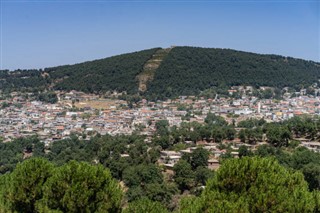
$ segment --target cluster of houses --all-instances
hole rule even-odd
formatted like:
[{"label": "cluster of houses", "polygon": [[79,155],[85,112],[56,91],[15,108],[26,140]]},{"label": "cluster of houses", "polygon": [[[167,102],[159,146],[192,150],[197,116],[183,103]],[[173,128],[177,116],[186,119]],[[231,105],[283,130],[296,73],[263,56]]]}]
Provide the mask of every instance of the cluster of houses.
[{"label": "cluster of houses", "polygon": [[[186,154],[190,154],[199,147],[201,147],[209,152],[209,158],[207,164],[209,169],[213,170],[217,170],[220,166],[220,157],[228,152],[224,147],[221,148],[218,143],[213,143],[202,141],[198,141],[195,146],[190,147],[186,149],[183,149],[178,151],[164,150],[160,152],[159,164],[164,166],[167,170],[172,170],[175,164]],[[249,144],[243,143],[237,139],[231,141],[224,141],[223,143],[230,146],[229,154],[234,158],[239,158],[239,148],[242,146],[246,146],[248,150],[254,152],[259,146],[267,144],[266,142],[259,142],[253,145]],[[300,146],[306,147],[310,150],[320,153],[320,142],[308,141],[302,140]]]},{"label": "cluster of houses", "polygon": [[[220,147],[219,144],[202,141],[198,141],[196,145],[196,146],[189,147],[189,148],[177,151],[166,151],[168,150],[161,151],[160,155],[159,164],[165,166],[165,168],[171,170],[177,162],[181,159],[183,155],[188,154],[190,154],[196,149],[200,146],[209,152],[208,167],[208,168],[212,170],[216,170],[219,168],[220,164],[220,157],[228,152],[226,148],[224,147]],[[239,158],[239,153],[238,151],[241,145],[242,146],[247,146],[248,150],[254,151],[258,148],[257,147],[261,145],[266,144],[266,142],[262,142],[255,144],[257,145],[252,145],[243,143],[238,140],[235,140],[231,141],[226,141],[223,143],[230,146],[230,150],[232,150],[229,154],[235,158]]]},{"label": "cluster of houses", "polygon": [[90,135],[95,132],[102,134],[108,134],[112,135],[123,134],[131,134],[134,132],[145,135],[151,136],[155,131],[155,123],[159,120],[168,120],[170,126],[179,126],[183,122],[194,122],[203,123],[206,117],[209,112],[222,116],[230,123],[232,122],[236,123],[249,118],[263,118],[269,122],[287,119],[297,115],[308,114],[314,115],[320,113],[320,98],[302,95],[292,98],[288,97],[282,100],[263,99],[259,99],[253,96],[244,96],[238,99],[217,96],[211,99],[199,98],[192,96],[163,101],[151,102],[144,100],[140,101],[134,108],[130,109],[125,101],[115,100],[111,101],[109,107],[102,109],[98,109],[91,107],[84,107],[75,111],[73,104],[76,101],[81,103],[90,100],[105,101],[97,95],[86,94],[73,91],[63,95],[59,94],[59,102],[55,104],[44,103],[39,101],[30,100],[20,94],[12,93],[10,97],[5,100],[0,100],[0,135],[3,141],[9,141],[15,138],[37,134],[44,142],[49,143],[52,141],[68,138],[72,133],[86,134],[86,139],[90,139]]}]

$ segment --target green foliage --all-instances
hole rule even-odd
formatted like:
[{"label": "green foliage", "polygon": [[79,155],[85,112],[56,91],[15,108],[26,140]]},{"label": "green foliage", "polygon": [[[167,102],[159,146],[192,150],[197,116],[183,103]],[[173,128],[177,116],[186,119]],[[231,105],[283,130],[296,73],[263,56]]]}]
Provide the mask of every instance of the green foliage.
[{"label": "green foliage", "polygon": [[242,142],[250,144],[255,144],[260,141],[262,141],[263,133],[262,129],[259,127],[255,128],[241,129],[238,134],[238,136]]},{"label": "green foliage", "polygon": [[309,188],[312,190],[316,189],[320,190],[320,167],[319,163],[310,163],[302,167],[302,172],[304,175],[305,179],[308,183],[309,184]]},{"label": "green foliage", "polygon": [[52,79],[66,78],[64,80],[56,85],[56,89],[72,90],[73,89],[88,92],[98,92],[117,91],[119,92],[126,91],[131,94],[138,92],[138,83],[136,77],[142,70],[145,62],[159,49],[158,48],[147,50],[138,52],[120,55],[104,59],[87,62],[69,66],[70,65],[45,69],[45,71],[49,73]]},{"label": "green foliage", "polygon": [[136,201],[142,199],[149,199],[153,201],[160,202],[167,207],[173,195],[177,193],[177,189],[176,186],[171,184],[167,184],[163,182],[164,183],[152,183],[141,186],[134,186],[130,188],[129,189],[126,194],[127,196],[127,200],[130,202]]},{"label": "green foliage", "polygon": [[[287,86],[298,89],[302,86],[306,87],[317,81],[320,76],[320,71],[319,64],[314,62],[274,55],[266,55],[256,54],[226,49],[185,47],[174,47],[164,59],[159,67],[156,71],[152,81],[148,82],[148,91],[142,95],[154,100],[174,97],[180,95],[202,95],[206,97],[214,98],[215,94],[228,95],[227,91],[230,86],[249,85],[256,87],[263,86],[269,86],[278,88],[282,88]],[[0,89],[8,91],[12,90],[41,91],[48,89],[55,83],[54,89],[65,90],[77,90],[92,93],[101,93],[109,91],[127,92],[130,96],[138,93],[138,81],[137,76],[141,73],[146,62],[160,49],[155,48],[136,52],[72,65],[68,65],[49,68],[42,70],[17,70],[10,72],[7,70],[0,70]],[[279,98],[281,94],[280,90],[266,89],[259,94],[259,98]],[[129,101],[131,106],[135,101]]]},{"label": "green foliage", "polygon": [[12,90],[20,90],[25,89],[37,91],[47,89],[54,83],[55,85],[55,89],[62,90],[75,90],[92,93],[94,92],[98,93],[110,91],[116,91],[121,92],[126,91],[131,94],[138,93],[138,83],[136,77],[142,70],[145,63],[160,48],[155,48],[147,50],[115,56],[103,59],[86,62],[73,65],[68,65],[49,68],[45,68],[44,70],[18,70],[11,72],[6,70],[0,71],[0,78],[5,80],[1,82],[0,89]]},{"label": "green foliage", "polygon": [[209,155],[209,151],[200,147],[200,148],[195,149],[192,153],[190,157],[190,162],[193,169],[195,169],[199,167],[207,167],[208,163]]},{"label": "green foliage", "polygon": [[40,142],[38,138],[34,136],[26,138],[18,138],[14,140],[11,142],[4,143],[0,143],[0,173],[3,174],[7,172],[12,171],[18,162],[22,162],[23,160],[24,152],[32,153],[34,157],[35,156],[43,156],[44,154],[44,143]]},{"label": "green foliage", "polygon": [[129,206],[122,211],[122,213],[166,213],[168,212],[166,208],[159,202],[152,201],[146,198],[145,198],[129,203]]},{"label": "green foliage", "polygon": [[165,205],[168,205],[171,199],[172,195],[176,193],[175,187],[168,184],[164,182],[163,177],[160,170],[156,165],[152,164],[144,165],[146,164],[140,164],[140,165],[128,167],[124,170],[123,175],[123,180],[127,187],[129,187],[127,193],[127,197],[128,201],[133,201],[138,200],[143,198],[147,198],[151,200],[160,202]]},{"label": "green foliage", "polygon": [[183,160],[179,160],[178,163],[175,164],[173,169],[175,173],[174,176],[174,180],[177,184],[180,190],[182,191],[191,189],[194,185],[195,184],[194,179],[194,172],[192,169],[192,167],[187,161]]},{"label": "green foliage", "polygon": [[289,138],[290,140],[292,137],[292,135],[288,128],[285,126],[281,126],[274,124],[269,124],[271,125],[267,126],[267,134],[268,142],[272,144],[277,147],[286,146],[288,146],[289,142]]},{"label": "green foliage", "polygon": [[38,94],[38,95],[37,99],[40,101],[53,104],[56,103],[57,103],[58,99],[56,94],[53,92],[45,92]]},{"label": "green foliage", "polygon": [[228,127],[224,127],[223,130],[225,133],[225,135],[226,139],[231,140],[235,139],[236,134],[236,130],[231,126],[226,126]]},{"label": "green foliage", "polygon": [[119,212],[122,198],[122,192],[117,182],[111,176],[110,172],[101,166],[92,166],[86,163],[79,163],[72,161],[60,167],[54,167],[51,163],[44,159],[38,158],[33,158],[23,162],[16,167],[12,173],[0,177],[0,206],[4,212],[83,212]]},{"label": "green foliage", "polygon": [[163,150],[164,148],[164,150],[169,148],[173,145],[171,140],[170,140],[169,136],[158,136],[160,137],[155,137],[153,138],[153,142],[154,144],[160,146]]},{"label": "green foliage", "polygon": [[315,207],[314,211],[315,213],[319,213],[320,211],[320,191],[313,191],[313,195],[315,202]]},{"label": "green foliage", "polygon": [[258,146],[257,150],[255,152],[256,155],[262,157],[266,157],[273,156],[275,155],[277,151],[276,148],[270,145],[266,144]]},{"label": "green foliage", "polygon": [[[232,212],[243,213],[249,213],[248,207],[246,202],[244,202],[240,199],[234,202],[228,200],[224,197],[222,198],[220,194],[210,194],[213,205],[208,206],[208,208],[205,208],[206,202],[205,204],[205,200],[201,197],[197,197],[191,196],[183,198],[182,199],[180,203],[180,211],[178,212],[185,213],[194,213],[211,212],[209,213],[219,212],[234,213]],[[217,201],[213,200],[217,199]]]},{"label": "green foliage", "polygon": [[260,98],[267,99],[271,99],[274,95],[273,91],[271,89],[267,89],[262,91],[261,92],[259,96]]},{"label": "green foliage", "polygon": [[181,208],[181,212],[313,212],[315,205],[315,201],[313,195],[308,191],[306,182],[304,181],[303,176],[300,172],[294,172],[286,169],[278,164],[275,160],[266,158],[253,158],[243,157],[245,158],[227,160],[219,169],[214,178],[210,179],[205,189],[200,198],[190,198],[182,202]]},{"label": "green foliage", "polygon": [[53,173],[53,165],[47,161],[43,159],[39,158],[34,158],[17,165],[15,169],[8,177],[5,184],[2,196],[6,204],[10,210],[20,212],[35,212],[36,204],[43,196],[43,186],[47,179],[51,177]]},{"label": "green foliage", "polygon": [[242,128],[252,128],[256,127],[263,126],[266,122],[263,118],[258,120],[259,119],[251,118],[246,120],[240,121],[237,125],[237,127]]},{"label": "green foliage", "polygon": [[239,154],[240,159],[241,158],[247,156],[252,156],[253,154],[248,148],[247,146],[243,145],[239,147],[239,152],[238,150]]},{"label": "green foliage", "polygon": [[314,152],[302,147],[296,149],[290,154],[284,152],[280,152],[278,151],[275,155],[281,164],[296,170],[300,170],[304,175],[306,181],[308,182],[310,191],[311,190],[319,190],[320,188],[320,168],[319,164],[320,160],[320,153],[318,153]]},{"label": "green foliage", "polygon": [[5,101],[1,103],[1,107],[0,108],[2,109],[6,109],[4,108],[10,107],[11,104]]},{"label": "green foliage", "polygon": [[[223,94],[229,86],[248,85],[256,87],[263,86],[268,86],[282,88],[287,86],[295,88],[299,85],[306,85],[308,86],[317,81],[320,75],[320,69],[317,63],[313,62],[273,55],[264,55],[249,53],[227,49],[200,48],[194,47],[177,47],[172,49],[166,58],[155,73],[154,80],[149,83],[147,94],[154,99],[159,98],[173,97],[177,95],[196,95],[213,88],[218,94]],[[262,95],[266,97],[274,96],[272,91],[266,90]],[[213,96],[214,92],[210,92],[209,95]],[[208,96],[207,92],[204,93]]]},{"label": "green foliage", "polygon": [[209,126],[210,125],[225,126],[228,125],[228,124],[223,117],[219,116],[216,116],[216,115],[212,113],[208,113],[206,118],[205,119],[205,124],[206,122]]},{"label": "green foliage", "polygon": [[152,164],[146,165],[141,164],[136,166],[126,168],[123,173],[123,180],[125,184],[129,187],[131,187],[149,184],[154,183],[161,183],[163,182],[163,178],[160,170],[156,165]]},{"label": "green foliage", "polygon": [[87,161],[89,162],[94,159],[93,158],[92,154],[93,156],[92,150],[90,150],[91,146],[91,142],[87,142],[78,140],[77,137],[73,137],[70,139],[62,140],[51,143],[50,148],[49,146],[50,151],[45,157],[47,158],[58,165],[62,165],[66,163],[71,160],[83,161]]},{"label": "green foliage", "polygon": [[119,212],[122,196],[122,192],[117,182],[112,177],[109,171],[100,166],[92,166],[86,163],[78,163],[74,161],[70,161],[70,162],[56,169],[53,175],[47,181],[44,186],[44,200],[38,205],[42,208],[46,208],[55,210],[59,210],[63,212]]},{"label": "green foliage", "polygon": [[160,202],[165,205],[168,206],[171,199],[174,194],[177,194],[178,190],[175,184],[171,184],[163,183],[161,184],[153,183],[151,184],[147,184],[144,188],[144,192],[146,195],[150,200]]},{"label": "green foliage", "polygon": [[214,172],[206,167],[200,166],[201,167],[197,167],[195,171],[195,180],[198,184],[202,185],[206,185],[207,180],[213,177],[214,173]]},{"label": "green foliage", "polygon": [[[239,138],[243,134],[244,142],[253,143],[262,140],[262,134],[266,133],[269,144],[258,146],[257,150],[253,153],[244,146],[240,147],[239,152],[240,159],[235,161],[227,160],[232,157],[230,147],[219,147],[227,150],[226,154],[222,156],[222,167],[228,163],[228,169],[219,169],[215,176],[207,167],[208,153],[204,148],[195,149],[191,155],[185,155],[174,167],[174,175],[167,173],[163,176],[161,169],[155,165],[159,156],[160,146],[164,149],[180,149],[193,144],[184,145],[184,140],[198,141],[196,140],[219,141],[234,136],[234,127],[227,124],[223,118],[212,114],[207,116],[208,123],[182,123],[180,127],[169,127],[167,121],[160,122],[157,127],[165,131],[163,135],[155,135],[152,143],[148,144],[144,142],[145,137],[136,135],[124,136],[97,135],[88,141],[78,140],[77,135],[72,135],[70,139],[52,142],[48,148],[48,152],[44,153],[44,145],[36,137],[20,138],[8,143],[0,143],[0,157],[1,173],[9,173],[0,177],[0,211],[9,212],[24,206],[23,212],[75,212],[81,209],[85,212],[99,212],[100,207],[106,212],[105,208],[110,208],[99,204],[101,199],[95,202],[90,193],[98,190],[90,180],[81,177],[98,178],[97,184],[101,186],[98,172],[93,172],[85,166],[71,166],[70,160],[83,161],[95,164],[99,163],[108,168],[107,174],[121,181],[128,187],[124,198],[131,203],[144,199],[148,199],[152,202],[157,201],[172,211],[181,194],[198,194],[206,187],[202,195],[196,198],[185,198],[181,203],[181,212],[263,212],[268,210],[279,212],[307,212],[314,207],[313,212],[319,212],[320,167],[319,169],[320,154],[301,147],[295,148],[291,143],[291,130],[294,134],[308,137],[312,131],[317,130],[318,118],[303,117],[279,123],[265,123],[261,120],[246,120],[248,129],[242,129],[239,133]],[[52,168],[49,176],[37,175],[46,169],[40,166],[34,167],[29,166],[17,175],[23,177],[12,182],[14,175],[19,173],[13,170],[17,163],[24,161],[24,154],[35,156],[42,156],[62,167]],[[32,183],[29,191],[19,189],[19,195],[30,193],[37,198],[17,196],[11,196],[14,192],[14,184],[21,186]],[[285,169],[271,159],[267,163],[256,157],[251,160],[242,160],[253,155],[265,157],[274,156]],[[30,176],[26,170],[33,170],[38,171]],[[117,203],[118,199],[113,200],[108,198],[110,202]],[[301,179],[302,173],[306,182]],[[307,181],[309,189],[305,187]],[[87,186],[82,187],[81,182]],[[81,196],[77,194],[80,189]],[[206,192],[210,198],[205,197]],[[286,202],[283,197],[288,197]],[[79,197],[79,203],[75,197]],[[120,212],[120,206],[116,210]],[[301,191],[297,190],[299,185]],[[119,204],[110,204],[114,206]]]},{"label": "green foliage", "polygon": [[313,118],[309,116],[305,116],[299,117],[301,116],[296,116],[283,123],[288,126],[289,130],[293,132],[294,133],[296,137],[301,137],[305,136],[306,138],[315,139],[318,135],[320,124],[320,122],[319,117],[315,116]]},{"label": "green foliage", "polygon": [[42,74],[40,70],[21,70],[19,69],[12,72],[7,70],[0,70],[0,78],[5,80],[1,80],[0,87],[3,90],[9,92],[12,90],[23,90],[27,89],[32,92],[34,91],[38,92],[43,90],[47,87],[49,86],[48,78],[42,76],[41,74]]},{"label": "green foliage", "polygon": [[168,129],[169,127],[169,122],[166,120],[160,120],[156,122],[155,125],[157,133],[158,134],[161,136],[163,136],[168,135],[169,131]]}]

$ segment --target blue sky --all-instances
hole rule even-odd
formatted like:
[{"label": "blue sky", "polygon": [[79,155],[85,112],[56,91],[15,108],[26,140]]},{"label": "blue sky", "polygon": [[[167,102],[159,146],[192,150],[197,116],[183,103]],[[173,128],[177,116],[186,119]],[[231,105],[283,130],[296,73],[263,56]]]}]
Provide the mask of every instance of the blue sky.
[{"label": "blue sky", "polygon": [[0,47],[1,51],[0,64],[2,69],[19,69],[41,68],[59,65],[70,64],[156,47],[167,47],[174,45],[228,48],[259,53],[270,53],[316,61],[320,62],[320,4],[318,0],[312,1],[303,0],[297,1],[266,0],[246,1],[242,0],[224,1],[205,0],[201,1],[182,1],[178,0],[170,1],[155,0],[125,1],[99,1],[41,0],[31,1],[1,0],[1,42]]}]

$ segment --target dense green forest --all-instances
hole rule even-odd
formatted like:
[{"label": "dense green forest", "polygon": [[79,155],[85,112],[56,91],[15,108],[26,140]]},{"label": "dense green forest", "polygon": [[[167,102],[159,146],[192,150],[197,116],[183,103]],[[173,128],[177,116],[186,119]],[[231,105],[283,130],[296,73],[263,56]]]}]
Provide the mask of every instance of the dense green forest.
[{"label": "dense green forest", "polygon": [[[22,212],[26,213],[41,212],[54,212],[58,213],[69,212],[109,212],[160,213],[169,212],[167,208],[159,202],[144,197],[123,205],[123,192],[116,180],[111,177],[109,170],[100,165],[95,166],[82,162],[71,161],[61,166],[57,166],[42,158],[33,158],[18,164],[13,172],[0,177],[0,212]],[[206,188],[197,196],[184,196],[181,200],[179,206],[175,211],[184,213],[219,212],[320,212],[320,195],[319,191],[310,192],[301,172],[289,170],[283,167],[275,160],[271,158],[249,157],[244,158],[227,160],[213,177],[208,180]],[[149,173],[144,175],[144,179],[156,176],[156,174]],[[151,191],[164,191],[168,189],[155,188]],[[162,193],[157,196],[164,196]]]},{"label": "dense green forest", "polygon": [[141,72],[146,61],[151,58],[154,53],[159,49],[157,48],[154,49],[146,50],[129,54],[125,54],[104,59],[68,66],[64,66],[45,69],[44,71],[49,73],[50,77],[56,80],[63,78],[64,80],[56,84],[55,88],[65,90],[77,90],[91,93],[95,92],[95,93],[111,91],[116,91],[121,92],[126,91],[130,94],[138,93],[138,83],[136,76]]},{"label": "dense green forest", "polygon": [[[0,143],[0,212],[143,212],[265,212],[269,210],[273,212],[320,212],[320,154],[299,146],[299,142],[292,138],[301,137],[320,140],[320,120],[315,117],[297,117],[281,123],[267,123],[263,120],[248,119],[238,124],[244,129],[237,133],[234,126],[229,124],[220,116],[208,114],[204,124],[194,123],[185,123],[180,127],[169,127],[167,120],[159,120],[156,125],[157,130],[150,144],[144,142],[145,137],[138,135],[102,136],[98,134],[87,141],[78,139],[77,134],[68,139],[53,142],[47,147],[36,137],[20,138],[8,143]],[[157,164],[161,150],[180,150],[193,146],[197,140],[214,141],[220,148],[227,151],[220,158],[221,167],[215,172],[206,168],[210,153],[199,145],[191,154],[184,154],[172,169],[173,173],[167,173],[166,168]],[[267,144],[258,146],[257,150],[250,150],[244,145],[239,148],[239,159],[234,159],[231,153],[235,150],[227,143],[222,143],[223,140],[238,137],[246,144],[251,145],[260,142],[265,133]],[[186,144],[184,140],[191,140],[194,144]]]},{"label": "dense green forest", "polygon": [[45,68],[44,70],[18,70],[11,72],[4,70],[0,71],[0,89],[5,90],[26,90],[36,91],[46,89],[69,90],[76,90],[91,93],[97,93],[111,91],[123,92],[124,91],[133,94],[138,92],[138,81],[136,77],[143,69],[143,67],[146,62],[160,48],[146,50],[127,54],[120,55],[98,60],[81,63],[73,65],[68,65],[49,68]]},{"label": "dense green forest", "polygon": [[49,87],[50,81],[51,80],[46,77],[42,76],[41,70],[17,70],[13,71],[5,70],[0,70],[0,90],[6,91],[8,92],[20,90],[18,91],[40,91],[45,89]]},{"label": "dense green forest", "polygon": [[[163,60],[160,65],[155,71],[152,80],[148,81],[147,90],[139,95],[153,99],[162,99],[182,95],[197,95],[209,89],[219,93],[225,92],[231,86],[244,85],[248,85],[256,87],[263,86],[269,86],[278,88],[289,87],[297,89],[309,86],[314,83],[318,82],[320,75],[320,64],[315,62],[274,55],[265,55],[232,50],[228,49],[205,48],[189,47],[174,47]],[[11,72],[4,70],[0,71],[0,90],[50,90],[54,89],[61,90],[77,90],[92,93],[101,93],[117,91],[120,92],[125,91],[129,94],[138,94],[138,76],[143,70],[143,66],[160,48],[146,50],[78,64],[46,68],[43,70],[18,70]]]},{"label": "dense green forest", "polygon": [[268,86],[281,88],[286,87],[299,87],[317,82],[320,76],[320,65],[313,62],[274,55],[264,55],[226,49],[203,48],[191,47],[176,47],[170,51],[166,59],[162,63],[156,72],[153,81],[148,84],[148,95],[151,97],[170,97],[180,95],[192,95],[199,94],[200,92],[210,88],[227,88],[231,86],[248,85],[257,87],[262,86]]}]

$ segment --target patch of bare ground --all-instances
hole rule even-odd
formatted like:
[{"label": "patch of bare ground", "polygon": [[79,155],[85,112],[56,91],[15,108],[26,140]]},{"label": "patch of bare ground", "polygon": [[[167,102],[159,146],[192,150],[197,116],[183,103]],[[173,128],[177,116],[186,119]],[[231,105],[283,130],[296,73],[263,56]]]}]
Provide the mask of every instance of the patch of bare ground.
[{"label": "patch of bare ground", "polygon": [[155,52],[155,53],[145,64],[143,68],[143,70],[136,78],[138,79],[139,85],[139,91],[144,92],[147,90],[147,84],[148,82],[153,80],[155,72],[158,68],[163,60],[168,54],[171,50],[173,48],[168,48],[164,49],[161,49]]}]

